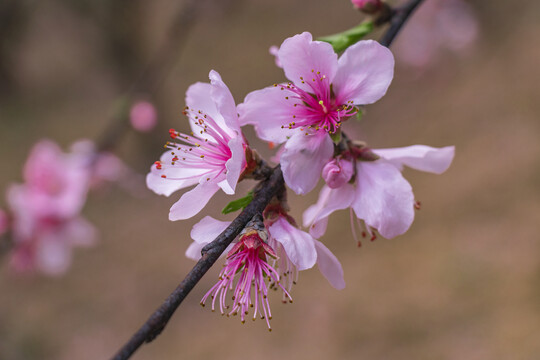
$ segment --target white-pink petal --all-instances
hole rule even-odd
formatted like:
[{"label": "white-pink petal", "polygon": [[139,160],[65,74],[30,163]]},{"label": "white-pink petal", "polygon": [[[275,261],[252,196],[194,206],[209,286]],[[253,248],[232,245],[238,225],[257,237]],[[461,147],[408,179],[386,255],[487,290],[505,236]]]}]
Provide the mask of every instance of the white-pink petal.
[{"label": "white-pink petal", "polygon": [[344,103],[347,101],[352,101],[358,105],[370,104],[375,102],[384,96],[393,78],[394,66],[394,58],[389,49],[372,40],[363,40],[348,48],[340,58],[337,72],[333,82],[334,90],[338,103]]},{"label": "white-pink petal", "polygon": [[317,240],[314,240],[315,247],[317,252],[317,262],[319,269],[322,274],[329,282],[335,289],[341,290],[345,287],[344,274],[342,266],[337,258],[324,244]]},{"label": "white-pink petal", "polygon": [[373,152],[393,164],[401,170],[405,165],[414,169],[431,173],[440,174],[446,171],[450,166],[455,154],[455,146],[449,146],[441,148],[436,148],[423,145],[415,145],[401,148],[378,149],[374,149]]},{"label": "white-pink petal", "polygon": [[234,193],[237,184],[241,174],[246,166],[245,151],[244,146],[244,142],[241,136],[237,136],[229,141],[228,145],[230,149],[232,154],[230,159],[226,162],[225,166],[227,170],[226,177],[227,182]]},{"label": "white-pink petal", "polygon": [[283,247],[288,257],[298,270],[305,270],[313,267],[317,259],[317,253],[314,244],[314,239],[307,233],[290,224],[285,218],[281,217],[268,228],[270,236],[283,245]]},{"label": "white-pink petal", "polygon": [[219,189],[219,187],[216,183],[208,181],[201,183],[191,190],[183,194],[181,198],[171,207],[169,214],[169,220],[174,221],[187,219],[199,213],[204,208],[211,198]]},{"label": "white-pink petal", "polygon": [[[338,65],[337,55],[329,43],[318,41],[313,41],[311,33],[305,32],[304,33],[296,35],[285,40],[280,47],[278,54],[279,60],[283,67],[286,77],[293,82],[298,87],[309,92],[314,92],[309,84],[314,76],[312,70],[315,72],[320,72],[320,76],[326,76],[330,84],[336,73]],[[306,79],[303,84],[301,78]]]},{"label": "white-pink petal", "polygon": [[[208,216],[206,216],[193,227],[190,235],[194,242],[190,244],[186,252],[187,257],[196,261],[200,259],[202,250],[204,246],[212,241],[228,227],[231,222],[227,221],[220,221]],[[225,254],[232,247],[232,243],[224,253]]]},{"label": "white-pink petal", "polygon": [[400,171],[394,166],[387,163],[377,161],[375,162],[359,162],[357,166],[357,185],[355,199],[352,205],[357,217],[364,220],[367,225],[376,229],[384,238],[392,238],[406,232],[412,223],[414,218],[414,197],[411,186],[403,177]]},{"label": "white-pink petal", "polygon": [[334,150],[333,142],[326,132],[317,132],[311,135],[305,135],[305,132],[297,131],[285,145],[285,149],[281,156],[281,166],[285,182],[292,190],[298,194],[306,194],[316,186],[324,166],[332,157]]},{"label": "white-pink petal", "polygon": [[216,106],[218,111],[222,116],[226,125],[229,129],[234,130],[237,134],[241,134],[240,125],[238,121],[238,116],[234,99],[229,89],[223,81],[219,73],[214,70],[210,70],[209,76],[211,83],[211,96]]},{"label": "white-pink petal", "polygon": [[238,105],[239,120],[241,125],[254,125],[258,137],[268,142],[281,143],[285,142],[293,133],[287,126],[293,121],[294,104],[300,102],[291,98],[286,99],[287,94],[279,87],[272,86],[263,89],[250,92],[245,98],[243,103]]}]

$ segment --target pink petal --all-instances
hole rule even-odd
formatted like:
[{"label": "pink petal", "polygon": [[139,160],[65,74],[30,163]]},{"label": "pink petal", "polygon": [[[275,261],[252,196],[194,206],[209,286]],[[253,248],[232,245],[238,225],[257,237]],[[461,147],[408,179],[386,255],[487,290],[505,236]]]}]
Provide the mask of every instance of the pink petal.
[{"label": "pink petal", "polygon": [[72,253],[71,246],[64,239],[58,238],[52,234],[48,236],[42,237],[38,243],[35,250],[35,265],[38,270],[48,275],[57,276],[65,273],[71,265]]},{"label": "pink petal", "polygon": [[439,174],[445,172],[449,167],[454,157],[455,147],[451,146],[440,148],[435,148],[423,145],[414,145],[401,148],[379,149],[372,150],[378,155],[387,160],[401,170],[402,170],[404,164],[405,165],[417,170]]},{"label": "pink petal", "polygon": [[335,289],[341,290],[345,287],[344,274],[343,269],[339,261],[336,257],[324,244],[317,240],[313,240],[317,251],[317,262],[319,269],[322,274],[329,282]]},{"label": "pink petal", "polygon": [[250,93],[245,98],[243,103],[238,105],[238,111],[240,115],[239,120],[242,126],[249,124],[254,126],[258,137],[266,141],[277,143],[282,143],[286,141],[288,136],[292,136],[292,132],[288,128],[288,124],[293,121],[293,117],[294,104],[299,102],[291,98],[285,99],[286,95],[284,90],[283,92],[280,87],[271,86],[261,90],[257,90]]},{"label": "pink petal", "polygon": [[273,57],[274,55],[275,60],[275,64],[280,68],[282,68],[282,65],[279,59],[278,54],[279,49],[277,46],[273,45],[269,48],[269,52]]},{"label": "pink petal", "polygon": [[228,145],[231,151],[232,155],[230,159],[226,162],[225,166],[227,170],[226,179],[230,187],[234,192],[240,176],[246,166],[245,152],[244,147],[244,142],[241,136],[237,136],[229,141]]},{"label": "pink petal", "polygon": [[210,181],[201,183],[191,190],[183,194],[181,198],[171,207],[169,215],[169,220],[174,221],[187,219],[199,213],[206,205],[210,199],[219,189],[219,186],[215,183]]},{"label": "pink petal", "polygon": [[294,191],[298,194],[306,194],[316,186],[324,166],[332,157],[334,150],[333,142],[326,132],[318,132],[312,135],[307,135],[303,132],[297,131],[285,145],[285,149],[280,159],[284,177],[286,184]]},{"label": "pink petal", "polygon": [[281,217],[268,228],[270,236],[283,245],[283,247],[288,257],[298,270],[305,270],[314,266],[317,258],[317,253],[314,244],[314,239],[307,233],[291,225],[285,218]]},{"label": "pink petal", "polygon": [[[289,38],[282,43],[278,53],[279,60],[283,66],[286,77],[293,82],[298,87],[309,92],[314,92],[308,84],[313,77],[313,72],[320,72],[320,76],[325,75],[329,82],[331,83],[336,73],[338,65],[337,56],[330,44],[318,41],[313,41],[311,33],[306,32]],[[306,79],[303,84],[301,78]]]},{"label": "pink petal", "polygon": [[241,134],[240,125],[238,121],[238,116],[234,99],[229,89],[222,80],[221,75],[217,72],[211,69],[209,76],[212,85],[211,94],[212,99],[216,105],[217,109],[222,116],[228,128],[237,132],[237,134]]},{"label": "pink petal", "polygon": [[215,239],[219,235],[230,225],[231,221],[220,221],[211,217],[212,216],[206,216],[200,221],[194,225],[190,234],[192,239],[196,242],[200,244],[205,244],[209,243]]},{"label": "pink petal", "polygon": [[[207,83],[197,82],[189,87],[186,93],[185,104],[191,109],[205,113],[212,118],[221,129],[231,136],[237,136],[236,132],[228,127],[225,120],[218,110],[217,106],[212,97],[213,85]],[[214,142],[213,138],[206,133],[200,134],[200,127],[194,124],[192,119],[190,119],[191,130],[199,137]]]},{"label": "pink petal", "polygon": [[95,244],[97,237],[97,229],[88,221],[82,217],[78,217],[67,222],[62,231],[62,236],[71,244],[76,246],[80,246],[87,247]]},{"label": "pink petal", "polygon": [[334,211],[344,209],[350,207],[355,197],[355,189],[353,185],[349,184],[346,184],[341,187],[336,189],[332,189],[325,185],[320,192],[318,200],[316,204],[309,207],[303,214],[303,223],[305,227],[310,227],[310,234],[316,238],[320,238],[326,230],[327,219]]},{"label": "pink petal", "polygon": [[334,90],[339,103],[344,103],[351,100],[358,105],[374,103],[382,97],[386,92],[393,78],[394,64],[394,58],[389,49],[372,40],[365,40],[357,43],[346,50],[339,60],[339,67],[333,82]]},{"label": "pink petal", "polygon": [[389,163],[378,162],[360,162],[357,166],[357,183],[356,196],[352,205],[357,217],[364,220],[367,225],[376,229],[384,238],[392,238],[402,234],[408,230],[414,218],[414,197],[411,186],[403,177],[398,169]]},{"label": "pink petal", "polygon": [[[191,237],[194,241],[185,252],[187,257],[196,261],[200,259],[201,255],[201,251],[204,246],[214,240],[219,235],[229,226],[231,222],[217,220],[209,216],[207,216],[193,226],[191,233]],[[231,244],[224,253],[224,254],[233,246]]]}]

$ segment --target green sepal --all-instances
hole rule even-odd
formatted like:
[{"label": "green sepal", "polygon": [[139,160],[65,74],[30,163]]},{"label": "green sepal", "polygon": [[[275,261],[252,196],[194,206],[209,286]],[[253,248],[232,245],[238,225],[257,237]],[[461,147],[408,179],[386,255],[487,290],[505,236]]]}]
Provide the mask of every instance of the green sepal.
[{"label": "green sepal", "polygon": [[356,119],[357,121],[361,121],[363,117],[363,112],[361,108],[357,107],[356,108],[357,112],[356,115]]},{"label": "green sepal", "polygon": [[223,214],[227,214],[238,210],[243,209],[249,205],[253,199],[253,193],[251,190],[246,196],[232,201],[225,206],[222,211]]},{"label": "green sepal", "polygon": [[331,139],[332,139],[335,144],[339,144],[341,140],[342,136],[341,131],[339,128],[336,132],[330,134]]},{"label": "green sepal", "polygon": [[337,53],[341,52],[345,50],[350,46],[356,43],[373,31],[374,27],[373,21],[369,20],[361,23],[355,27],[340,33],[322,37],[316,39],[322,41],[329,43],[333,46],[335,52]]}]

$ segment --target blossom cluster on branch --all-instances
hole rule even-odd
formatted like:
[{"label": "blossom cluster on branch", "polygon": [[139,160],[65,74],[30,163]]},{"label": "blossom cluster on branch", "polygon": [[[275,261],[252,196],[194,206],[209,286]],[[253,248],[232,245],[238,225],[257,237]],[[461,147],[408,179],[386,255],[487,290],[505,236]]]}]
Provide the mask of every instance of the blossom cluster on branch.
[{"label": "blossom cluster on branch", "polygon": [[[240,316],[243,323],[248,316],[265,318],[269,329],[271,314],[268,296],[270,288],[281,291],[283,302],[292,301],[292,285],[298,281],[298,272],[312,268],[316,264],[332,286],[341,290],[345,285],[343,270],[339,261],[320,240],[324,235],[330,214],[339,209],[350,209],[354,237],[360,245],[360,237],[376,238],[377,234],[388,239],[403,234],[410,227],[419,204],[415,199],[410,185],[400,173],[404,166],[439,174],[449,167],[454,155],[454,146],[436,148],[420,145],[391,149],[371,149],[366,143],[348,138],[341,128],[345,122],[358,116],[362,106],[374,103],[384,96],[393,78],[394,58],[389,49],[372,40],[360,41],[349,47],[339,58],[330,43],[313,40],[311,33],[305,32],[287,39],[272,52],[288,80],[248,94],[240,105],[236,105],[231,93],[217,72],[210,71],[210,83],[196,83],[188,88],[184,112],[192,131],[188,134],[171,129],[166,151],[147,176],[147,186],[158,194],[169,196],[178,190],[190,187],[170,209],[169,220],[189,219],[202,211],[213,195],[221,189],[228,195],[234,195],[238,181],[253,178],[258,169],[267,165],[250,146],[242,131],[242,126],[253,125],[258,138],[273,144],[282,144],[276,157],[280,163],[286,185],[297,194],[304,195],[313,190],[322,176],[325,182],[318,201],[306,210],[303,217],[304,232],[290,214],[285,188],[270,202],[262,213],[256,215],[226,251],[225,262],[218,281],[202,299],[202,305],[210,302],[212,310],[218,309],[223,314]],[[207,216],[194,226],[191,235],[194,241],[185,254],[196,261],[201,257],[201,251],[230,224]],[[356,236],[358,225],[361,236]]]}]

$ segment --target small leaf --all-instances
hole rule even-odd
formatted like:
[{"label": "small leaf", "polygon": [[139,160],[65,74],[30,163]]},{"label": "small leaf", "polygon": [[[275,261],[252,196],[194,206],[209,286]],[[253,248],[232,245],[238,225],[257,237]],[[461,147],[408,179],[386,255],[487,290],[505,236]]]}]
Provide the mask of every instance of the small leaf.
[{"label": "small leaf", "polygon": [[340,33],[332,35],[322,37],[318,38],[318,40],[330,43],[333,47],[335,52],[339,53],[345,50],[350,46],[354,44],[360,40],[373,31],[374,25],[372,21],[365,21],[355,27]]},{"label": "small leaf", "polygon": [[342,136],[341,135],[341,130],[337,130],[336,132],[330,134],[331,139],[332,139],[335,144],[339,144],[341,140]]},{"label": "small leaf", "polygon": [[250,204],[253,199],[253,193],[251,190],[246,196],[232,201],[223,208],[222,212],[223,214],[227,214],[238,210],[243,209],[248,205]]}]

